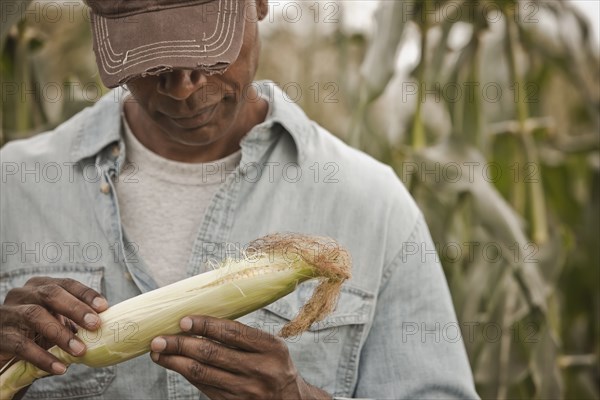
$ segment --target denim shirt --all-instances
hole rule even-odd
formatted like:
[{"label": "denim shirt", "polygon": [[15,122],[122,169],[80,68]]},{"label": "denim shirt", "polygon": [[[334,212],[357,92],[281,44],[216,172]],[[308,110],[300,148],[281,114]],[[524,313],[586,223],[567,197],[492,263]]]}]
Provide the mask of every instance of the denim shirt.
[{"label": "denim shirt", "polygon": [[[241,142],[242,154],[241,164],[223,177],[223,183],[208,207],[197,233],[186,269],[188,277],[207,270],[211,261],[219,261],[257,237],[276,232],[295,232],[332,237],[349,250],[353,261],[353,277],[344,285],[335,311],[304,333],[286,340],[293,362],[306,381],[338,397],[383,399],[418,398],[478,398],[445,278],[422,214],[391,168],[348,146],[311,120],[271,82],[261,82],[256,85],[271,105],[267,120],[251,130]],[[2,174],[0,239],[2,245],[0,287],[0,302],[10,289],[23,286],[33,276],[70,277],[102,292],[112,305],[157,287],[146,266],[121,226],[115,183],[118,178],[135,185],[135,168],[123,168],[125,152],[122,136],[120,90],[116,90],[54,130],[29,139],[10,142],[0,151]],[[112,367],[95,369],[73,364],[65,375],[39,379],[27,390],[26,399],[82,398],[89,399],[160,399],[181,400],[206,398],[178,374],[156,365],[145,355]],[[274,333],[295,316],[316,285],[308,281],[294,292],[264,308],[239,319],[243,323]]]}]

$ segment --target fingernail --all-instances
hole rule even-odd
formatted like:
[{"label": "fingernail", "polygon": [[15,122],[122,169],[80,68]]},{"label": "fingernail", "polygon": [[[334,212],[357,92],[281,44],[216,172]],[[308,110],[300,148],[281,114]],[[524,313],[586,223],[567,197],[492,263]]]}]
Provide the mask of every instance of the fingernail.
[{"label": "fingernail", "polygon": [[95,327],[100,321],[99,322],[99,317],[94,314],[90,313],[86,313],[84,317],[84,321],[88,327]]},{"label": "fingernail", "polygon": [[75,339],[71,339],[69,342],[69,347],[72,351],[74,355],[78,355],[84,351],[85,350],[85,346],[82,343]]},{"label": "fingernail", "polygon": [[53,362],[51,365],[51,367],[52,371],[56,374],[61,375],[65,373],[67,369],[65,365],[59,362]]},{"label": "fingernail", "polygon": [[108,305],[107,301],[103,298],[99,297],[95,297],[92,302],[93,306],[97,309],[102,309],[107,307]]},{"label": "fingernail", "polygon": [[192,328],[193,322],[190,317],[184,317],[180,322],[180,326],[183,331],[188,331]]},{"label": "fingernail", "polygon": [[160,357],[161,356],[157,353],[153,352],[150,355],[152,360],[155,362],[159,362],[158,361]]},{"label": "fingernail", "polygon": [[165,339],[161,337],[157,337],[152,340],[151,345],[151,349],[155,352],[159,352],[163,351],[166,347],[167,343]]}]

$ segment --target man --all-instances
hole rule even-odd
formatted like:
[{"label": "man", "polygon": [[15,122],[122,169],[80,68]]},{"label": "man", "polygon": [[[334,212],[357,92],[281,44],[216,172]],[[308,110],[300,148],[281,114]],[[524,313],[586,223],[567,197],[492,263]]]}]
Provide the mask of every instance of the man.
[{"label": "man", "polygon": [[[383,398],[477,398],[448,290],[422,215],[391,169],[348,147],[310,120],[270,82],[253,83],[260,49],[258,22],[267,16],[268,0],[167,0],[137,1],[90,0],[95,50],[101,76],[107,87],[126,85],[131,94],[111,94],[50,133],[6,145],[0,154],[8,172],[3,180],[2,200],[1,353],[3,364],[13,357],[24,359],[55,375],[35,382],[24,395],[33,398],[232,399],[236,398],[309,399],[340,397]],[[273,334],[298,311],[314,286],[304,285],[289,296],[235,322],[194,315],[182,319],[181,328],[189,334],[154,338],[151,354],[110,368],[93,369],[73,364],[68,369],[44,349],[54,343],[76,357],[86,351],[71,329],[74,324],[93,330],[110,329],[120,333],[119,327],[101,326],[97,315],[110,305],[206,269],[207,261],[226,257],[229,242],[241,246],[264,234],[289,231],[332,237],[349,250],[353,260],[353,278],[343,288],[335,313],[299,337],[284,341]],[[34,166],[60,166],[59,179],[27,179]],[[130,335],[120,340],[136,340],[134,325]]]}]

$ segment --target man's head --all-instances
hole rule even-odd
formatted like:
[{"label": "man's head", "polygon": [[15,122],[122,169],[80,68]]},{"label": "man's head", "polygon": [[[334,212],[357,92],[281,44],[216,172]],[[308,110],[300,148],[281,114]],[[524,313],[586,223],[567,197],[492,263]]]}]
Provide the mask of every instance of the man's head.
[{"label": "man's head", "polygon": [[91,7],[96,57],[103,81],[110,87],[126,83],[136,101],[125,106],[128,120],[137,136],[154,150],[153,146],[207,146],[219,141],[237,142],[255,123],[259,105],[255,91],[251,85],[257,71],[260,46],[257,23],[267,15],[267,0],[120,0],[86,0]]}]

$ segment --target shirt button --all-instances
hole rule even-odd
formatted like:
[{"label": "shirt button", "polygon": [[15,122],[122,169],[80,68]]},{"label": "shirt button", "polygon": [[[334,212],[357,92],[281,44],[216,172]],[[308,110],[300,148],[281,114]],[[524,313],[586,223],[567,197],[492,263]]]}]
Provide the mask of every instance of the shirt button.
[{"label": "shirt button", "polygon": [[100,191],[105,194],[108,194],[110,191],[110,185],[107,183],[102,183],[100,187]]}]

